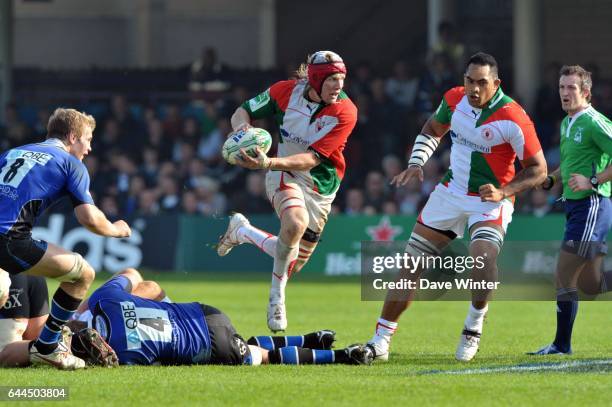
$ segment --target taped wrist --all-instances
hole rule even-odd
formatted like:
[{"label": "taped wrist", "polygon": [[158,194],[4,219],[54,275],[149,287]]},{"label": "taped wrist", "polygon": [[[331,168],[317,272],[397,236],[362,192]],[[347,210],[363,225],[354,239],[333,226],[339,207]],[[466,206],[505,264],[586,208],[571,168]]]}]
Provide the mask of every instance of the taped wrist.
[{"label": "taped wrist", "polygon": [[431,156],[432,156],[439,144],[439,141],[435,138],[429,135],[425,134],[419,134],[416,138],[408,164],[410,166],[423,166]]}]

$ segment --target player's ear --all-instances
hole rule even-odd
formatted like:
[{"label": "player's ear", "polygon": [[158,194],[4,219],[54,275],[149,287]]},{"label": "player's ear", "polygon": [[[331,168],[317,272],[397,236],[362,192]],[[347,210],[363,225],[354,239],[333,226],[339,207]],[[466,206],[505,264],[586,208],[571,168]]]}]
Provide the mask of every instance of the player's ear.
[{"label": "player's ear", "polygon": [[496,78],[493,83],[495,84],[493,85],[497,88],[499,87],[501,83],[501,79],[497,78]]},{"label": "player's ear", "polygon": [[78,135],[74,132],[72,132],[68,134],[68,140],[71,145],[75,143],[78,139]]}]

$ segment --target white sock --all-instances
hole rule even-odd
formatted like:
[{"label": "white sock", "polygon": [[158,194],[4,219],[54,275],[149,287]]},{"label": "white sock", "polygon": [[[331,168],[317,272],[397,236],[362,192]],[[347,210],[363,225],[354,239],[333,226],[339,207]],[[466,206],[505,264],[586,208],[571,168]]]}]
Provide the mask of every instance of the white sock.
[{"label": "white sock", "polygon": [[389,321],[382,318],[379,318],[377,322],[376,329],[376,336],[383,338],[388,342],[391,340],[391,336],[394,334],[398,327],[398,323]]},{"label": "white sock", "polygon": [[465,328],[468,330],[477,332],[482,334],[482,329],[484,318],[488,310],[488,305],[481,309],[476,309],[471,303],[469,309],[467,316],[465,320]]},{"label": "white sock", "polygon": [[289,270],[294,265],[298,255],[299,245],[296,245],[292,247],[286,245],[282,240],[278,239],[276,246],[276,252],[274,258],[274,262],[271,287],[270,292],[270,301],[275,303],[277,302],[284,303],[285,299],[285,289],[289,276]]},{"label": "white sock", "polygon": [[274,258],[276,251],[276,243],[278,239],[276,236],[250,225],[246,225],[239,228],[236,233],[239,240],[242,242],[250,243],[256,246],[270,256]]}]

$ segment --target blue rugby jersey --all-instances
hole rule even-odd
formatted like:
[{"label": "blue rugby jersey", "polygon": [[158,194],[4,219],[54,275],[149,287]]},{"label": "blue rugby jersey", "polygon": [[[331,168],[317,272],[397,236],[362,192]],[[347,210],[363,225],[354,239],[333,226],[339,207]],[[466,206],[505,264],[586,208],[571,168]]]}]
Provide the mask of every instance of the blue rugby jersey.
[{"label": "blue rugby jersey", "polygon": [[28,237],[39,216],[52,204],[65,196],[69,196],[74,206],[84,203],[93,204],[93,200],[89,192],[90,179],[85,164],[62,148],[63,143],[58,139],[52,138],[40,143],[30,144],[14,148],[0,154],[0,234],[9,235],[15,237]]},{"label": "blue rugby jersey", "polygon": [[93,314],[92,326],[102,335],[116,352],[121,364],[134,365],[147,365],[159,363],[164,365],[177,364],[204,364],[209,362],[211,355],[211,345],[209,332],[201,304],[197,303],[174,303],[158,302],[141,298],[130,294],[120,287],[125,284],[122,278],[115,277],[93,293],[88,302]]}]

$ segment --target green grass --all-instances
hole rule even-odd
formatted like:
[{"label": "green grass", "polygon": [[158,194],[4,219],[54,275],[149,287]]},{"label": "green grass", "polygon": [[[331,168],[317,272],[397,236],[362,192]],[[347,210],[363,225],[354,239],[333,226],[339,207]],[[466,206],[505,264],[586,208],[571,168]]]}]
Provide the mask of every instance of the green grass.
[{"label": "green grass", "polygon": [[[528,373],[490,373],[470,375],[427,374],[423,372],[493,367],[529,363],[607,359],[612,355],[610,302],[581,302],[573,340],[574,355],[562,358],[557,357],[533,358],[524,354],[550,342],[554,333],[555,306],[553,302],[499,302],[491,303],[479,354],[470,364],[460,364],[454,360],[453,355],[467,307],[466,302],[417,302],[404,316],[393,342],[392,355],[388,363],[376,363],[371,366],[277,366],[241,367],[198,366],[184,367],[124,367],[116,369],[90,369],[78,372],[61,372],[49,368],[5,369],[0,370],[0,386],[69,386],[70,404],[137,405],[185,405],[189,404],[234,405],[313,405],[325,403],[332,405],[396,405],[401,402],[417,405],[551,405],[556,404],[609,405],[610,369],[569,369],[565,371]],[[288,285],[289,334],[303,333],[328,327],[337,331],[338,347],[370,339],[381,306],[381,302],[361,302],[358,280],[312,278],[297,275]],[[173,301],[198,301],[208,303],[226,311],[243,337],[267,333],[265,314],[269,279],[260,274],[177,274],[148,274],[160,281]]]}]

